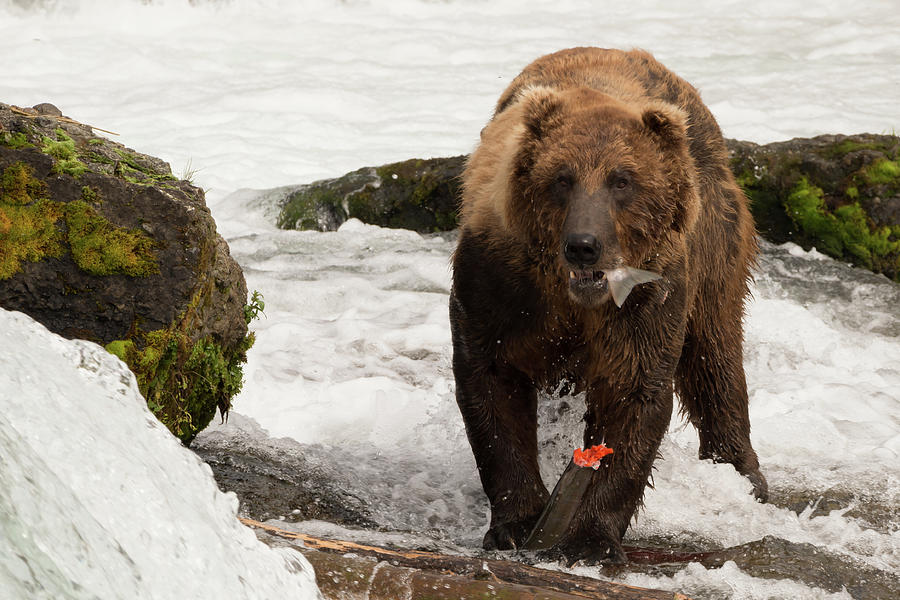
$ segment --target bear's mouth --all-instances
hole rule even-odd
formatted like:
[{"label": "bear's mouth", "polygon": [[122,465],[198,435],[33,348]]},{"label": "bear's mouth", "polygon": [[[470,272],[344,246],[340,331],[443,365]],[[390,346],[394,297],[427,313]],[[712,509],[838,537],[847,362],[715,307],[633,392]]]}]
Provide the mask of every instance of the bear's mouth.
[{"label": "bear's mouth", "polygon": [[657,273],[626,266],[620,266],[615,268],[599,270],[585,269],[569,269],[569,291],[576,300],[593,304],[599,301],[606,301],[608,291],[611,295],[617,307],[621,307],[635,286],[661,279],[661,275]]},{"label": "bear's mouth", "polygon": [[588,292],[602,294],[608,290],[608,281],[603,270],[581,269],[569,270],[569,286],[572,291],[581,293]]}]

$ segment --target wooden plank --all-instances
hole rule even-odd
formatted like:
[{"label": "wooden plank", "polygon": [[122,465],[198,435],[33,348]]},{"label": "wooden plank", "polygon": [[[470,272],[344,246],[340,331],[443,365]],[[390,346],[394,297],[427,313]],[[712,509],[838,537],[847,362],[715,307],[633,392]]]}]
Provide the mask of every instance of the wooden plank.
[{"label": "wooden plank", "polygon": [[304,553],[316,569],[319,584],[326,598],[339,600],[417,598],[477,599],[500,598],[511,600],[579,600],[587,598],[595,600],[690,600],[682,594],[636,587],[538,568],[518,562],[468,557],[415,550],[395,550],[340,540],[327,539],[288,531],[249,519],[239,519],[246,525],[264,530],[279,537],[301,541],[306,548]]}]

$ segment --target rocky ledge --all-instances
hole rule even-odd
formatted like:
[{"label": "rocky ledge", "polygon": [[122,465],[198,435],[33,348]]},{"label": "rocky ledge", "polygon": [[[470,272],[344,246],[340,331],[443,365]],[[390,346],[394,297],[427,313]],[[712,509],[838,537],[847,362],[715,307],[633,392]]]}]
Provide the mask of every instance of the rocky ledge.
[{"label": "rocky ledge", "polygon": [[243,275],[222,237],[218,235],[201,189],[173,176],[168,164],[95,134],[92,128],[64,117],[56,107],[46,104],[24,109],[0,103],[0,307],[24,312],[65,337],[87,339],[103,345],[129,364],[152,411],[186,444],[213,418],[217,406],[225,413],[242,383],[241,365],[253,338],[246,326],[257,305],[247,305],[247,290]]},{"label": "rocky ledge", "polygon": [[[760,234],[773,243],[795,242],[807,249],[814,246],[821,252],[900,281],[900,138],[894,135],[859,134],[851,136],[829,135],[763,145],[727,139],[734,174],[751,200],[751,206]],[[416,159],[375,167],[366,167],[337,178],[294,187],[281,204],[277,225],[282,228],[332,230],[351,217],[376,225],[411,229],[422,233],[454,229],[465,155],[450,158]]]}]

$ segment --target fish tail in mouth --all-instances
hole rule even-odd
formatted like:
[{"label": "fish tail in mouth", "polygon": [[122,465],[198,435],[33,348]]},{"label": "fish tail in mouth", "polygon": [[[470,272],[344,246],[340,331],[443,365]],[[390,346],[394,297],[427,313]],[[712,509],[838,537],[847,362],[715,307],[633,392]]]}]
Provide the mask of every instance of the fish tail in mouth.
[{"label": "fish tail in mouth", "polygon": [[622,306],[630,293],[635,286],[657,280],[663,278],[659,274],[649,271],[628,267],[620,267],[613,269],[604,271],[614,301],[618,307]]},{"label": "fish tail in mouth", "polygon": [[616,305],[621,308],[635,286],[656,280],[661,279],[661,275],[653,272],[625,266],[608,269],[569,269],[568,273],[569,277],[568,281],[571,290],[578,295],[591,294],[604,294],[608,291],[611,295]]}]

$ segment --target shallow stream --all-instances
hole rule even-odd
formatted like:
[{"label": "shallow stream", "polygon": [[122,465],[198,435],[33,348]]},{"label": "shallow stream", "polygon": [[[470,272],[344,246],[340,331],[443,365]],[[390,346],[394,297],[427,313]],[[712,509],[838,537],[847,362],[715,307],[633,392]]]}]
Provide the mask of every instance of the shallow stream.
[{"label": "shallow stream", "polygon": [[[794,246],[765,244],[748,317],[746,356],[755,444],[772,489],[768,505],[753,502],[748,484],[729,467],[696,459],[696,433],[675,414],[643,510],[625,538],[631,561],[626,567],[573,567],[573,572],[642,586],[676,590],[695,598],[891,598],[900,595],[900,520],[900,478],[896,462],[898,365],[900,285]],[[292,414],[288,407],[266,409],[268,432],[237,409],[227,423],[214,425],[198,437],[193,448],[211,465],[223,489],[238,492],[244,515],[303,533],[399,547],[478,555],[489,514],[453,398],[447,336],[428,337],[425,322],[446,319],[446,292],[430,278],[453,250],[452,236],[421,236],[351,223],[339,233],[275,234],[265,249],[255,242],[252,262],[273,268],[279,280],[315,287],[330,280],[329,290],[355,297],[365,291],[377,300],[343,314],[339,300],[331,304],[335,317],[312,319],[334,352],[276,368],[305,392],[288,401],[300,411],[287,422],[276,415]],[[542,468],[548,488],[554,484],[581,434],[582,397],[544,395],[539,406]],[[322,389],[315,382],[336,374],[338,368],[351,390],[386,377],[363,401],[336,396],[332,384]],[[238,239],[231,244],[245,264],[251,262]],[[534,562],[535,555],[490,554]],[[392,306],[396,293],[406,299]],[[434,269],[420,269],[431,260]]]}]

